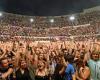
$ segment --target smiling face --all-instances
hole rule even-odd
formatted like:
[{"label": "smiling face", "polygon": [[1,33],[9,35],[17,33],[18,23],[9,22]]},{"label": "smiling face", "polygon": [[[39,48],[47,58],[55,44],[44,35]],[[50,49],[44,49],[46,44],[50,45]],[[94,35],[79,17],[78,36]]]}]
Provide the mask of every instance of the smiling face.
[{"label": "smiling face", "polygon": [[96,53],[93,53],[92,55],[92,59],[95,61],[99,60],[100,56],[99,58],[100,55]]}]

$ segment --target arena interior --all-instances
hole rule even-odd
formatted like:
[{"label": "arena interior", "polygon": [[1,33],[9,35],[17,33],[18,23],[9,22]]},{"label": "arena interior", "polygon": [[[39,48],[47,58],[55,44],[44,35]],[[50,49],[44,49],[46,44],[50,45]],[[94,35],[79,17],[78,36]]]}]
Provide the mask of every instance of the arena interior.
[{"label": "arena interior", "polygon": [[57,16],[28,16],[4,12],[0,12],[0,79],[3,80],[100,80],[100,6],[97,6],[92,8],[86,9],[82,12],[74,14]]}]

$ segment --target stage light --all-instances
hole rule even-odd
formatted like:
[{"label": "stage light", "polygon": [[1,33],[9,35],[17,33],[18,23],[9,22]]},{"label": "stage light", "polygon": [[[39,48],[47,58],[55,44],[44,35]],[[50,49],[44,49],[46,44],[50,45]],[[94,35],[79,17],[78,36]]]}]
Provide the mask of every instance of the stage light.
[{"label": "stage light", "polygon": [[30,22],[34,22],[34,19],[32,18],[31,17]]},{"label": "stage light", "polygon": [[54,19],[50,19],[50,22],[53,23],[54,23]]},{"label": "stage light", "polygon": [[3,15],[0,11],[0,17]]},{"label": "stage light", "polygon": [[68,18],[72,21],[76,20],[75,19],[75,16],[71,16]]}]

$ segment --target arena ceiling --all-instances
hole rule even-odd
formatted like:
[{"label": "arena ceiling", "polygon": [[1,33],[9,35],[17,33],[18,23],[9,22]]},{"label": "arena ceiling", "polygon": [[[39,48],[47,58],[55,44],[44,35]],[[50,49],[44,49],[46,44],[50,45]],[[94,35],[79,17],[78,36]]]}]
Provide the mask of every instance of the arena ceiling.
[{"label": "arena ceiling", "polygon": [[26,15],[37,16],[53,16],[64,15],[72,13],[77,13],[83,11],[83,9],[91,7],[98,5],[100,5],[100,0],[0,0],[0,10],[3,11],[11,13]]}]

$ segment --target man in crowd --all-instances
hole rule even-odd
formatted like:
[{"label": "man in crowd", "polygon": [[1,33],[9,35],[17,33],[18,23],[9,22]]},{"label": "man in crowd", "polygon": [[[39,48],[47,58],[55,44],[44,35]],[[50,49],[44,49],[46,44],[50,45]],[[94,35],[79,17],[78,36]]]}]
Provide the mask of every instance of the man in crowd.
[{"label": "man in crowd", "polygon": [[2,79],[9,80],[13,80],[13,76],[11,75],[13,71],[13,65],[11,63],[10,65],[7,58],[2,58],[0,61],[0,78]]}]

